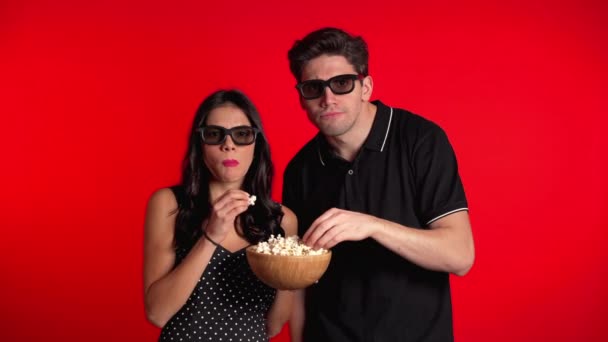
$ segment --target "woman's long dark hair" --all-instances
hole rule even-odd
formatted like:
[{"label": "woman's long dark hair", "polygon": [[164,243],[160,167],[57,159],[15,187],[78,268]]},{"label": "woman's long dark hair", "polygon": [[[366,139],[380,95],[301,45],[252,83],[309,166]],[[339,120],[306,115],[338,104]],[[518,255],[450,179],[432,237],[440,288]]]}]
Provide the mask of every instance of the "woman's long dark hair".
[{"label": "woman's long dark hair", "polygon": [[210,216],[211,206],[209,202],[209,184],[211,175],[203,160],[202,143],[199,128],[205,125],[207,117],[212,110],[223,105],[232,104],[242,110],[248,118],[252,126],[259,129],[255,144],[253,161],[246,174],[241,189],[246,192],[257,197],[255,204],[239,215],[242,229],[237,229],[237,233],[253,244],[268,239],[271,234],[280,234],[284,236],[284,231],[280,225],[283,214],[280,205],[270,199],[273,174],[273,166],[270,155],[270,150],[261,123],[260,115],[250,99],[244,94],[237,90],[219,90],[208,96],[202,103],[197,110],[191,130],[187,152],[183,161],[181,186],[183,191],[178,192],[178,205],[175,229],[175,247],[189,249],[202,235],[202,222]]}]

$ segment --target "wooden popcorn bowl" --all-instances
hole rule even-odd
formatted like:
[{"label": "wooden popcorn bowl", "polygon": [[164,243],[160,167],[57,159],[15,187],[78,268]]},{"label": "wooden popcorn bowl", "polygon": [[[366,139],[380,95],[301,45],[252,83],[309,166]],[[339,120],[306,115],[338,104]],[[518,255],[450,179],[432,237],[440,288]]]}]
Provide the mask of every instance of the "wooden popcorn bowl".
[{"label": "wooden popcorn bowl", "polygon": [[275,255],[258,253],[255,246],[251,246],[246,249],[246,256],[249,264],[254,274],[263,282],[269,286],[279,290],[292,290],[305,288],[311,285],[321,278],[327,269],[331,258],[331,251],[319,255],[289,256]]}]

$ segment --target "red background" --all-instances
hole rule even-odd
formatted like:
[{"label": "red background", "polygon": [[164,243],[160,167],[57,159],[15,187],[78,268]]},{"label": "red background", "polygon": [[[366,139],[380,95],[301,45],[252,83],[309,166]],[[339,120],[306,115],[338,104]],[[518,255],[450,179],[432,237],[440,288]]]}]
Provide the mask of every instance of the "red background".
[{"label": "red background", "polygon": [[[457,154],[470,205],[477,252],[476,264],[467,276],[453,279],[455,333],[457,341],[607,341],[608,330],[600,324],[608,317],[607,272],[608,166],[606,131],[608,63],[608,6],[606,1],[508,1],[504,2],[400,1],[351,2],[315,0],[286,4],[282,1],[177,1],[164,3],[152,1],[1,1],[0,5],[0,173],[0,341],[152,341],[160,332],[145,320],[142,301],[142,234],[145,203],[153,190],[176,182],[192,116],[203,97],[221,87],[238,87],[250,95],[262,113],[278,175],[273,193],[280,200],[281,176],[288,159],[316,132],[300,108],[285,54],[295,39],[320,26],[334,25],[365,36],[371,52],[370,70],[375,82],[374,99],[417,112],[440,124],[448,133]],[[289,341],[285,331],[274,341]]]}]

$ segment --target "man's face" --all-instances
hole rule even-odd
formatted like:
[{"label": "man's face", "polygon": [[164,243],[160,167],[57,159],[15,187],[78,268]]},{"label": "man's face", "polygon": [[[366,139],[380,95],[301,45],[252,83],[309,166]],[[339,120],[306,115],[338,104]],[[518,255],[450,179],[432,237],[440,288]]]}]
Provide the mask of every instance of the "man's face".
[{"label": "man's face", "polygon": [[[368,101],[371,95],[371,85],[368,79],[364,77],[363,82],[354,79],[354,89],[350,93],[339,95],[335,94],[329,87],[325,87],[321,96],[317,98],[307,100],[300,96],[300,102],[302,107],[307,113],[309,119],[324,135],[335,137],[340,136],[350,131],[357,123],[363,104]],[[322,55],[309,61],[303,68],[301,78],[302,82],[310,80],[326,80],[339,75],[357,75],[354,66],[349,63],[345,57],[341,56]]]}]

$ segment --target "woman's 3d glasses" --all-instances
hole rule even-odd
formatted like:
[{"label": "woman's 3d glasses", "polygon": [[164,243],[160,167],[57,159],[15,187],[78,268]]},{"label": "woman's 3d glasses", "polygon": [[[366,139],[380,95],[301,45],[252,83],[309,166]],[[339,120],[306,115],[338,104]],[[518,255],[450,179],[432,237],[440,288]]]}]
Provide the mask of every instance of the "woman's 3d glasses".
[{"label": "woman's 3d glasses", "polygon": [[233,142],[237,145],[249,145],[255,142],[257,134],[259,131],[257,128],[249,126],[239,126],[230,128],[226,128],[219,126],[210,125],[199,128],[203,143],[210,145],[218,145],[224,143],[228,135],[230,135]]}]

